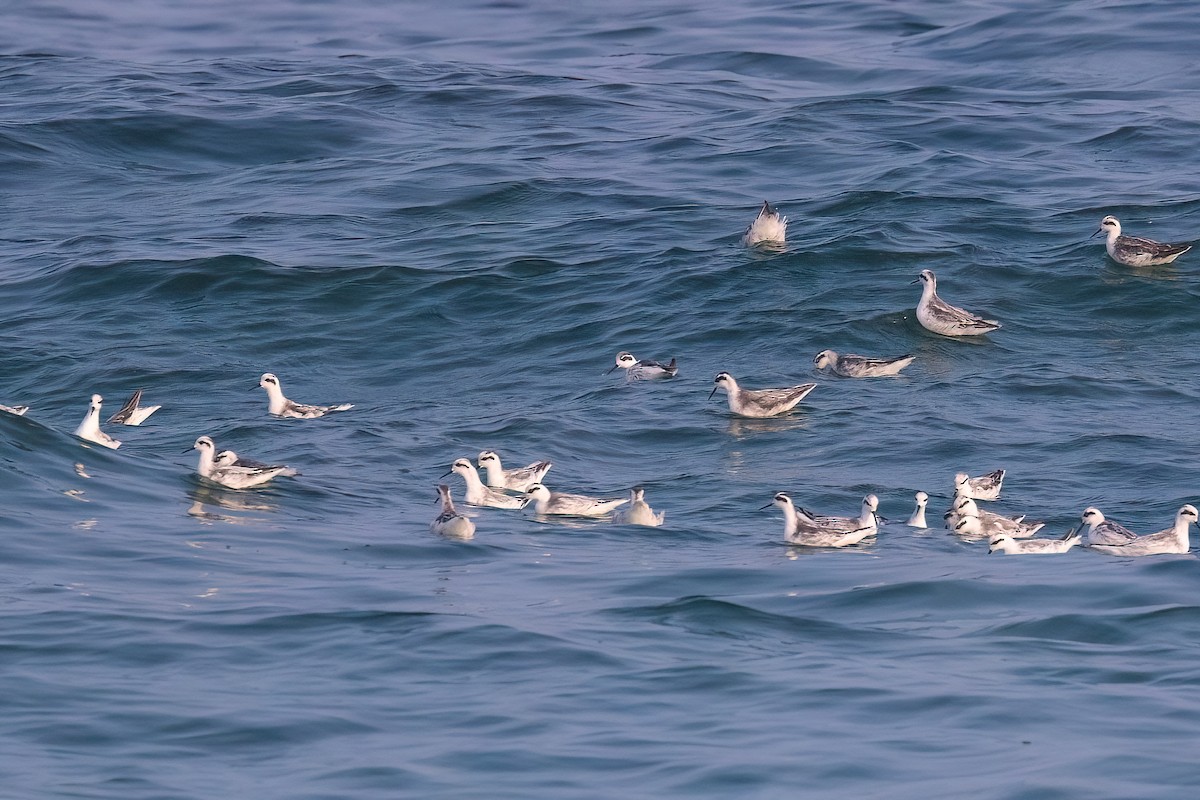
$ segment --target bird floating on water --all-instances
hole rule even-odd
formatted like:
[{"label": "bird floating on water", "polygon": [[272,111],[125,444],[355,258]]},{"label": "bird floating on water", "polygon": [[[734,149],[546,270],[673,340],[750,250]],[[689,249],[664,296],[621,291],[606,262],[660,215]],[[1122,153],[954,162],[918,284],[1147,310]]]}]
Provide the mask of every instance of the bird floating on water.
[{"label": "bird floating on water", "polygon": [[1054,554],[1065,553],[1081,541],[1082,535],[1073,529],[1060,539],[1025,539],[1017,540],[1008,535],[1001,535],[993,537],[989,544],[989,553],[1001,552],[1007,554]]},{"label": "bird floating on water", "polygon": [[858,378],[891,376],[897,374],[914,361],[915,356],[908,354],[893,358],[878,358],[866,357],[854,354],[841,354],[827,349],[816,355],[813,362],[817,369],[829,368],[836,374],[843,377]]},{"label": "bird floating on water", "polygon": [[966,473],[960,472],[955,475],[955,491],[956,497],[968,497],[976,500],[993,501],[999,498],[1006,471],[1001,468],[990,473],[972,478]]},{"label": "bird floating on water", "polygon": [[535,484],[526,490],[526,497],[523,505],[534,504],[536,513],[545,515],[602,516],[619,506],[629,502],[629,498],[603,499],[583,495],[552,492],[542,484]]},{"label": "bird floating on water", "polygon": [[913,283],[922,283],[922,294],[916,309],[916,316],[921,325],[932,332],[948,336],[970,336],[986,334],[1003,326],[998,322],[982,318],[946,302],[936,292],[936,277],[932,270],[925,269]]},{"label": "bird floating on water", "polygon": [[797,509],[788,493],[779,491],[764,509],[774,505],[782,509],[785,517],[785,540],[788,544],[817,547],[829,547],[838,548],[856,544],[877,531],[877,520],[875,514],[878,502],[874,495],[868,495],[863,502],[863,513],[859,518],[819,517],[803,509]]},{"label": "bird floating on water", "polygon": [[521,468],[503,469],[499,455],[493,451],[486,450],[479,453],[477,460],[479,467],[485,469],[487,485],[494,488],[524,492],[531,485],[539,483],[552,466],[551,461],[538,461]]},{"label": "bird floating on water", "polygon": [[439,484],[437,487],[442,508],[440,513],[431,523],[430,527],[433,532],[450,538],[463,539],[473,538],[476,529],[473,521],[468,517],[457,512],[452,501],[449,486],[445,484]]},{"label": "bird floating on water", "polygon": [[672,358],[670,362],[665,364],[652,360],[638,360],[630,352],[622,351],[616,357],[616,364],[605,373],[609,374],[619,368],[625,369],[627,380],[635,381],[642,380],[675,377],[678,371],[676,359]]},{"label": "bird floating on water", "polygon": [[927,528],[926,515],[926,510],[929,498],[927,493],[923,491],[917,491],[914,496],[915,502],[915,508],[912,514],[906,523],[910,527],[921,529]]},{"label": "bird floating on water", "polygon": [[121,408],[107,420],[111,423],[132,426],[139,426],[151,415],[161,408],[161,405],[141,407],[139,405],[144,389],[137,389]]},{"label": "bird floating on water", "polygon": [[[1189,504],[1181,507],[1177,512],[1173,526],[1157,533],[1140,536],[1134,535],[1130,538],[1117,536],[1124,540],[1111,543],[1092,543],[1091,540],[1103,523],[1096,523],[1089,531],[1089,548],[1108,554],[1122,556],[1141,556],[1159,554],[1184,554],[1190,551],[1189,529],[1198,519],[1197,509]],[[1084,521],[1090,524],[1095,520],[1088,520],[1088,511],[1097,511],[1090,507],[1084,514]],[[1115,526],[1128,534],[1126,529]]]},{"label": "bird floating on water", "polygon": [[199,450],[199,460],[196,472],[202,477],[227,488],[236,489],[254,488],[280,476],[293,476],[298,474],[296,470],[284,465],[270,465],[259,462],[241,461],[233,451],[223,451],[218,458],[213,440],[207,436],[197,437],[192,449]]},{"label": "bird floating on water", "polygon": [[614,523],[646,526],[653,527],[661,526],[665,519],[665,512],[655,512],[644,499],[644,490],[641,486],[630,489],[629,505],[616,513],[613,519]]},{"label": "bird floating on water", "polygon": [[734,413],[744,417],[761,418],[776,416],[792,409],[816,387],[816,383],[809,383],[786,388],[750,390],[740,388],[733,376],[726,372],[719,372],[714,379],[715,386],[709,396],[710,400],[719,388],[727,391],[729,408]]},{"label": "bird floating on water", "polygon": [[1098,229],[1091,237],[1106,233],[1106,249],[1109,256],[1117,262],[1130,266],[1153,266],[1169,264],[1192,248],[1192,243],[1162,243],[1146,238],[1123,235],[1121,224],[1115,216],[1109,215],[1103,218]]},{"label": "bird floating on water", "polygon": [[786,238],[787,218],[782,216],[765,201],[764,201],[758,215],[748,228],[743,237],[742,241],[746,246],[767,245],[784,245]]},{"label": "bird floating on water", "polygon": [[283,395],[280,382],[277,376],[271,373],[264,373],[260,378],[258,386],[266,390],[269,398],[269,413],[276,416],[287,418],[298,418],[307,419],[320,417],[330,413],[344,411],[354,408],[353,404],[321,405],[310,405],[298,403],[289,399]]},{"label": "bird floating on water", "polygon": [[122,443],[101,430],[99,425],[100,413],[102,405],[102,396],[98,394],[92,394],[88,412],[74,432],[75,436],[101,445],[111,449],[118,449]]},{"label": "bird floating on water", "polygon": [[465,500],[469,505],[511,509],[521,508],[524,503],[523,498],[515,495],[510,495],[484,485],[474,465],[467,458],[461,458],[453,462],[450,470],[440,477],[445,477],[451,474],[458,474],[463,477],[466,485]]}]

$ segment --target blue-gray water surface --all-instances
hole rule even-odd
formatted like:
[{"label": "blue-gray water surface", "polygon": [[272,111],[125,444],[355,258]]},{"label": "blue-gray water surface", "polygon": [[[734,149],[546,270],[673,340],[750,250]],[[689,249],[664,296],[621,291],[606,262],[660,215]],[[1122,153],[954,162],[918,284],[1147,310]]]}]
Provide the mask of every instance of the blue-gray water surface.
[{"label": "blue-gray water surface", "polygon": [[[1181,504],[1199,500],[1195,417],[1200,391],[1200,252],[1161,268],[1116,265],[1090,233],[1111,213],[1132,233],[1172,242],[1199,237],[1200,7],[1191,2],[615,2],[348,3],[16,0],[0,25],[0,403],[30,405],[27,417],[0,414],[0,796],[96,798],[931,798],[1192,798],[1200,781],[1200,566],[1192,555],[1116,558],[1078,548],[1060,557],[1008,558],[939,529],[956,471],[1009,470],[998,511],[1046,520],[1045,536],[1065,533],[1089,504],[1140,532],[1165,528]],[[434,536],[435,485],[454,459],[496,449],[510,466],[549,458],[551,489],[618,497],[639,483],[667,523],[656,529],[480,508],[470,543]],[[822,513],[851,514],[871,491],[890,522],[860,546],[837,551],[786,547],[776,491]],[[204,433],[239,453],[301,470],[262,489],[232,492],[198,479],[192,441]],[[947,299],[1005,324],[991,336],[958,341],[926,333],[914,319],[920,270],[934,269]],[[819,384],[797,412],[769,421],[733,418],[711,383],[721,369],[752,387]],[[124,444],[109,451],[71,436],[95,391],[109,413],[136,387],[161,408],[143,427],[106,427]],[[900,378],[855,381],[814,372],[812,356],[822,349],[917,358]],[[355,403],[353,410],[312,421],[270,418],[257,377],[270,370],[298,401]],[[791,219],[784,250],[746,249],[739,238],[765,198]],[[681,363],[675,380],[631,383],[606,373],[618,351]],[[933,494],[928,531],[904,526],[917,489]]]}]

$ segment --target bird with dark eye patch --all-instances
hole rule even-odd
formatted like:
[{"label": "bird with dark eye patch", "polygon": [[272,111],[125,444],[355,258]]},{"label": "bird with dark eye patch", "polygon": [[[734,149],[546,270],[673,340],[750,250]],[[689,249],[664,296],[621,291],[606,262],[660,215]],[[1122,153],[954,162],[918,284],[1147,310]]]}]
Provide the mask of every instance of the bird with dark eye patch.
[{"label": "bird with dark eye patch", "polygon": [[[1141,556],[1161,554],[1187,554],[1190,549],[1189,533],[1191,525],[1197,523],[1199,511],[1192,505],[1188,504],[1181,507],[1177,512],[1173,526],[1157,533],[1140,536],[1134,535],[1132,539],[1112,544],[1089,543],[1088,548],[1112,555],[1125,556]],[[1085,511],[1085,521],[1089,520]]]},{"label": "bird with dark eye patch", "polygon": [[916,309],[916,316],[921,325],[932,332],[947,336],[975,336],[985,334],[1003,327],[999,322],[982,318],[943,300],[937,293],[937,279],[933,271],[927,269],[922,271],[917,279],[911,283],[922,283],[922,295]]},{"label": "bird with dark eye patch", "polygon": [[840,354],[828,348],[815,356],[814,365],[818,370],[829,368],[836,374],[843,377],[858,378],[879,377],[896,375],[914,361],[915,356],[908,354],[892,358],[871,358],[853,354]]},{"label": "bird with dark eye patch", "polygon": [[460,539],[472,539],[476,529],[473,521],[466,516],[457,512],[451,498],[449,485],[439,483],[437,487],[442,508],[440,513],[431,523],[430,527],[433,532],[449,538]]},{"label": "bird with dark eye patch", "polygon": [[605,373],[609,374],[617,369],[622,368],[626,371],[626,380],[634,381],[675,377],[678,371],[676,359],[672,358],[670,362],[665,364],[652,360],[638,360],[630,352],[622,351],[616,357],[616,364]]},{"label": "bird with dark eye patch", "polygon": [[298,403],[289,399],[283,395],[280,382],[276,375],[269,373],[264,373],[260,378],[257,388],[262,388],[267,391],[269,400],[269,413],[277,417],[308,419],[320,417],[330,413],[344,411],[354,408],[353,404],[324,405],[310,405]]},{"label": "bird with dark eye patch", "polygon": [[463,477],[466,484],[465,502],[471,505],[512,509],[522,508],[524,502],[523,498],[490,488],[484,485],[474,465],[467,458],[461,458],[453,462],[450,470],[441,477],[445,477],[451,474],[457,474]]},{"label": "bird with dark eye patch", "polygon": [[788,388],[749,390],[741,388],[729,372],[719,372],[714,379],[715,386],[709,396],[710,401],[719,388],[727,392],[729,409],[736,415],[753,418],[762,418],[776,416],[791,410],[816,387],[815,383],[802,384]]},{"label": "bird with dark eye patch", "polygon": [[1104,216],[1099,228],[1091,237],[1106,234],[1106,251],[1111,258],[1119,263],[1130,266],[1155,266],[1169,264],[1192,248],[1192,243],[1162,243],[1146,238],[1123,235],[1121,224],[1115,216]]}]

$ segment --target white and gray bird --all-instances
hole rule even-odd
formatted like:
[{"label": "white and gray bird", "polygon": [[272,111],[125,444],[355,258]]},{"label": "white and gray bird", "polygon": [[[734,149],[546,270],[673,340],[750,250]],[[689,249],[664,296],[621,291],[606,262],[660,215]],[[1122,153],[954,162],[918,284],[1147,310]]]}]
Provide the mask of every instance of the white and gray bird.
[{"label": "white and gray bird", "polygon": [[828,368],[841,377],[860,378],[894,376],[914,361],[915,356],[908,354],[892,358],[874,358],[853,354],[841,354],[828,349],[817,354],[814,359],[814,365],[818,370]]},{"label": "white and gray bird", "polygon": [[437,487],[441,506],[441,512],[430,524],[431,532],[450,538],[461,539],[472,539],[476,529],[473,521],[468,517],[456,511],[451,497],[449,485],[439,483]]},{"label": "white and gray bird", "polygon": [[989,553],[1001,552],[1007,554],[1054,554],[1065,553],[1081,541],[1082,535],[1072,528],[1064,537],[1057,539],[1026,539],[1018,540],[1006,535],[999,535],[992,538],[989,544]]},{"label": "white and gray bird", "polygon": [[1118,523],[1106,519],[1103,513],[1097,507],[1087,507],[1081,515],[1081,522],[1087,527],[1084,533],[1085,546],[1102,545],[1124,545],[1137,538],[1136,534]]},{"label": "white and gray bird", "polygon": [[350,410],[354,404],[320,405],[311,405],[298,403],[285,397],[282,391],[280,382],[277,376],[271,373],[264,373],[260,378],[259,387],[267,391],[269,399],[269,414],[280,417],[307,419],[321,417],[329,413]]},{"label": "white and gray bird", "polygon": [[727,391],[729,408],[732,412],[741,416],[753,418],[764,418],[780,415],[792,409],[816,387],[815,383],[802,384],[788,388],[749,390],[741,388],[733,376],[726,372],[719,372],[714,379],[715,385],[710,395],[709,400],[720,389]]},{"label": "white and gray bird", "polygon": [[615,513],[613,519],[614,523],[646,526],[653,527],[661,526],[665,519],[665,512],[655,512],[644,499],[644,490],[641,486],[630,489],[629,504],[627,508],[623,508]]},{"label": "white and gray bird", "polygon": [[1006,471],[1002,468],[989,473],[973,478],[964,472],[960,472],[955,475],[955,497],[968,497],[976,500],[993,501],[999,498]]},{"label": "white and gray bird", "polygon": [[21,405],[13,406],[0,405],[0,412],[4,412],[12,415],[21,416],[25,415],[28,411],[30,407]]},{"label": "white and gray bird", "polygon": [[955,516],[953,530],[958,534],[973,538],[990,538],[1000,535],[1006,535],[1016,538],[1027,538],[1032,536],[1044,526],[1044,522],[1025,522],[1025,516],[1011,517],[980,509],[973,498],[957,497],[952,512]]},{"label": "white and gray bird", "polygon": [[100,430],[99,424],[102,401],[102,396],[98,394],[93,394],[90,400],[88,412],[74,432],[75,436],[101,445],[111,449],[118,449],[122,443]]},{"label": "white and gray bird", "polygon": [[1098,229],[1092,236],[1106,234],[1106,249],[1109,256],[1118,263],[1137,267],[1169,264],[1192,248],[1192,243],[1162,243],[1146,238],[1123,235],[1121,224],[1116,217],[1109,215],[1103,218]]},{"label": "white and gray bird", "polygon": [[[779,491],[765,508],[775,505],[784,512],[784,538],[788,544],[805,546],[838,548],[856,544],[877,531],[877,526],[873,510],[865,524],[855,525],[863,519],[824,517],[819,518],[802,509],[797,509],[788,493]],[[864,513],[869,505],[864,498]]]},{"label": "white and gray bird", "polygon": [[617,369],[624,369],[627,380],[634,381],[675,377],[679,371],[675,357],[665,364],[652,360],[638,360],[630,352],[622,351],[616,357],[616,364],[605,373],[609,374]]},{"label": "white and gray bird", "polygon": [[1003,326],[998,322],[982,318],[946,302],[937,294],[935,274],[926,268],[913,283],[922,283],[922,294],[916,309],[916,316],[921,325],[932,332],[948,336],[972,336],[986,334]]},{"label": "white and gray bird", "polygon": [[218,458],[213,440],[207,436],[200,436],[192,447],[200,452],[197,473],[202,477],[227,488],[236,489],[254,488],[266,483],[276,477],[298,475],[296,469],[283,465],[271,465],[258,462],[240,462],[234,451],[223,451]]},{"label": "white and gray bird", "polygon": [[785,244],[786,237],[787,219],[770,206],[768,202],[764,201],[758,215],[748,228],[743,237],[742,241],[746,246],[767,245],[773,245],[777,246]]},{"label": "white and gray bird", "polygon": [[510,509],[517,509],[522,507],[524,503],[524,498],[514,495],[510,495],[484,485],[474,465],[467,458],[461,458],[453,462],[450,470],[440,477],[445,477],[451,474],[457,474],[463,477],[466,485],[465,502],[471,505]]},{"label": "white and gray bird", "polygon": [[109,423],[133,426],[139,426],[151,415],[162,407],[159,405],[141,407],[140,402],[144,389],[137,389],[121,408],[108,419]]},{"label": "white and gray bird", "polygon": [[1138,536],[1118,544],[1089,544],[1090,548],[1108,554],[1122,556],[1141,556],[1159,554],[1181,554],[1188,553],[1190,549],[1189,530],[1191,525],[1197,522],[1198,516],[1197,508],[1189,504],[1181,507],[1177,512],[1173,526],[1157,533]]},{"label": "white and gray bird", "polygon": [[926,492],[922,491],[917,491],[914,496],[915,502],[915,508],[912,514],[906,523],[910,527],[921,529],[927,529],[926,514],[926,510],[929,498]]},{"label": "white and gray bird", "polygon": [[534,484],[539,483],[552,466],[552,462],[546,461],[534,462],[522,468],[504,469],[498,454],[493,451],[486,450],[479,453],[477,460],[478,466],[486,472],[486,485],[496,488],[523,492]]},{"label": "white and gray bird", "polygon": [[526,490],[526,497],[522,505],[534,504],[536,513],[543,515],[602,516],[614,509],[629,502],[629,498],[603,499],[583,495],[553,492],[541,484],[535,484]]}]

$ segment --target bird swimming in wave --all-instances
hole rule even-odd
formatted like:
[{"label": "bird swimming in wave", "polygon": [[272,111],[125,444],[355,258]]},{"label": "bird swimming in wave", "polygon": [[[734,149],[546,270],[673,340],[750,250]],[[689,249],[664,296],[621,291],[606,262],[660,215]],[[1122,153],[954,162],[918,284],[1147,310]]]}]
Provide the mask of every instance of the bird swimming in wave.
[{"label": "bird swimming in wave", "polygon": [[675,377],[678,371],[676,359],[672,358],[670,362],[666,364],[651,360],[638,360],[630,352],[622,351],[616,357],[616,364],[605,373],[609,374],[619,368],[626,369],[626,379],[632,381]]},{"label": "bird swimming in wave", "polygon": [[922,294],[916,309],[916,316],[921,325],[932,332],[948,336],[970,336],[986,334],[1002,327],[999,322],[984,319],[946,302],[936,292],[936,277],[932,270],[925,269],[913,283],[922,283]]},{"label": "bird swimming in wave", "polygon": [[817,369],[830,368],[836,374],[843,377],[858,378],[890,376],[895,375],[913,362],[915,356],[908,354],[893,358],[873,358],[852,354],[840,354],[828,348],[815,356],[814,364]]},{"label": "bird swimming in wave", "polygon": [[439,484],[437,487],[442,508],[440,513],[431,523],[430,527],[433,532],[450,538],[461,539],[468,539],[473,538],[475,531],[475,524],[470,518],[457,512],[452,501],[449,486],[445,484]]},{"label": "bird swimming in wave", "polygon": [[785,413],[793,408],[817,386],[814,382],[786,388],[750,390],[740,388],[733,376],[726,372],[719,372],[714,379],[715,385],[709,397],[710,401],[718,389],[724,389],[728,395],[728,404],[731,411],[741,416],[753,418],[766,418]]},{"label": "bird swimming in wave", "polygon": [[137,426],[141,425],[148,417],[161,408],[161,405],[138,407],[143,393],[143,389],[137,389],[121,408],[108,419],[109,423]]},{"label": "bird swimming in wave", "polygon": [[98,394],[92,394],[88,411],[84,418],[74,432],[77,437],[96,443],[111,449],[118,449],[122,443],[102,431],[99,426],[99,421],[102,404],[102,396]]},{"label": "bird swimming in wave", "polygon": [[1146,238],[1124,235],[1119,221],[1115,216],[1109,215],[1103,218],[1098,229],[1091,237],[1106,233],[1106,249],[1109,256],[1119,263],[1130,266],[1153,266],[1169,264],[1192,247],[1192,243],[1162,243]]},{"label": "bird swimming in wave", "polygon": [[764,201],[758,215],[748,228],[743,237],[743,243],[748,246],[765,245],[772,245],[779,246],[784,244],[786,238],[787,218],[782,216],[765,201]]},{"label": "bird swimming in wave", "polygon": [[349,410],[353,408],[353,404],[342,404],[325,406],[301,404],[287,398],[283,395],[280,382],[276,375],[269,373],[264,373],[260,378],[259,386],[267,391],[269,399],[269,414],[280,417],[309,419],[320,417],[330,413]]}]

